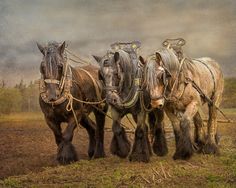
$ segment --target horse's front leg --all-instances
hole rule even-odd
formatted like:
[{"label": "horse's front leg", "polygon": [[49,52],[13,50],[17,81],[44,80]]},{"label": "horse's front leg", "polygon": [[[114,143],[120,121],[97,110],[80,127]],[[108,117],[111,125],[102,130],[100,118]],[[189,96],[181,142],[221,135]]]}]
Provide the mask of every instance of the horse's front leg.
[{"label": "horse's front leg", "polygon": [[113,136],[111,143],[110,149],[112,154],[115,155],[116,155],[122,158],[126,158],[128,155],[130,151],[130,143],[125,132],[125,129],[121,126],[120,121],[121,123],[121,117],[120,113],[119,113],[113,108],[111,108],[111,111],[113,122],[112,126]]},{"label": "horse's front leg", "polygon": [[[149,118],[149,123],[154,122],[154,128],[153,132],[154,136],[153,149],[154,153],[159,156],[163,156],[167,154],[168,152],[168,150],[165,135],[164,124],[163,119],[164,121],[164,111],[159,109],[156,109],[154,112],[149,114],[150,117]],[[150,121],[152,119],[154,120]]]},{"label": "horse's front leg", "polygon": [[[154,133],[153,135],[152,131],[152,122],[150,122],[151,120],[149,117],[149,126],[152,138],[151,136],[151,140],[153,140]],[[148,147],[150,155],[151,157],[152,153],[152,150],[150,142],[148,140]],[[132,114],[132,116],[136,124],[137,124],[138,121],[137,116],[136,114]],[[153,128],[155,123],[154,121]]]},{"label": "horse's front leg", "polygon": [[94,111],[95,118],[96,120],[96,124],[97,124],[95,137],[96,139],[96,145],[95,149],[94,158],[98,158],[105,157],[104,144],[104,130],[106,114],[108,109],[108,108],[107,104],[103,109],[104,110],[100,111],[96,109]]},{"label": "horse's front leg", "polygon": [[178,141],[177,142],[176,152],[175,153],[173,157],[174,160],[178,159],[182,159],[184,160],[188,159],[192,156],[194,151],[193,148],[193,138],[191,134],[191,130],[190,123],[193,117],[194,117],[198,110],[198,102],[194,101],[192,101],[186,108],[186,109],[180,121],[180,136]]},{"label": "horse's front leg", "polygon": [[[76,151],[72,143],[70,142],[72,142],[74,130],[77,126],[76,121],[73,115],[72,114],[69,118],[67,127],[63,133],[63,141],[59,144],[58,149],[58,153],[57,160],[62,164],[68,164],[70,163],[78,160],[77,156]],[[77,115],[77,119],[79,123],[81,119],[81,115]]]},{"label": "horse's front leg", "polygon": [[62,135],[61,128],[60,124],[62,123],[55,121],[55,119],[51,119],[45,116],[46,123],[47,123],[50,128],[53,132],[55,137],[55,139],[57,146],[61,143],[63,139]]},{"label": "horse's front leg", "polygon": [[137,127],[135,131],[135,138],[131,154],[129,157],[130,161],[147,162],[151,161],[150,160],[150,152],[149,145],[150,145],[148,137],[148,128],[145,122],[146,113],[143,111],[142,111],[138,114],[137,121]]}]

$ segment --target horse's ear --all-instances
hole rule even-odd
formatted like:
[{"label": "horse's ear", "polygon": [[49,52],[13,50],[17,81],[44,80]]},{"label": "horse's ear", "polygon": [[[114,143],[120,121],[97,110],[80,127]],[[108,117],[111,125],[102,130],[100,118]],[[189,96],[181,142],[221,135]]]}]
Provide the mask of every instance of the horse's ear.
[{"label": "horse's ear", "polygon": [[117,62],[119,60],[120,56],[119,52],[115,52],[114,57],[115,62]]},{"label": "horse's ear", "polygon": [[92,55],[93,57],[100,66],[101,63],[102,57],[94,55]]},{"label": "horse's ear", "polygon": [[58,48],[58,50],[61,56],[62,55],[63,55],[65,48],[66,45],[65,40]]},{"label": "horse's ear", "polygon": [[145,65],[146,63],[143,57],[141,56],[139,56],[139,59],[142,64]]},{"label": "horse's ear", "polygon": [[45,49],[42,45],[37,42],[36,43],[38,48],[43,55],[45,55]]},{"label": "horse's ear", "polygon": [[160,67],[162,64],[162,60],[161,56],[157,51],[156,54],[156,61]]},{"label": "horse's ear", "polygon": [[99,80],[103,80],[102,73],[101,75],[101,70],[98,70],[98,76]]}]

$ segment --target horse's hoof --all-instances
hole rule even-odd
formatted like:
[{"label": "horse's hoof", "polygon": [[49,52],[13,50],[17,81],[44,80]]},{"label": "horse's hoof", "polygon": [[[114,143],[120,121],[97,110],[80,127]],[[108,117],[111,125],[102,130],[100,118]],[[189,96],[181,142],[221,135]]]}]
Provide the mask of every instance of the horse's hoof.
[{"label": "horse's hoof", "polygon": [[195,143],[195,152],[199,154],[202,153],[203,147],[205,145],[204,142],[198,141],[196,142]]},{"label": "horse's hoof", "polygon": [[88,155],[90,159],[94,156],[94,149],[90,150],[88,150]]},{"label": "horse's hoof", "polygon": [[94,159],[98,158],[102,158],[105,157],[104,147],[102,143],[100,142],[99,141],[96,145],[95,150],[93,157]]},{"label": "horse's hoof", "polygon": [[93,157],[95,159],[99,158],[103,158],[106,157],[105,152],[103,151],[98,151],[100,152],[96,151]]},{"label": "horse's hoof", "polygon": [[165,156],[168,152],[168,150],[166,140],[164,136],[165,135],[160,136],[159,138],[155,138],[154,140],[153,147],[153,152],[158,156]]},{"label": "horse's hoof", "polygon": [[135,162],[135,161],[140,162],[149,162],[150,160],[150,155],[149,142],[146,132],[147,134],[146,130],[140,129],[142,128],[137,128],[135,132],[135,138],[132,151],[129,157],[129,160]]},{"label": "horse's hoof", "polygon": [[132,153],[129,157],[129,161],[134,162],[143,162],[148,163],[150,160],[150,156],[144,153],[134,153],[136,152]]},{"label": "horse's hoof", "polygon": [[176,151],[173,157],[174,160],[178,160],[178,159],[182,160],[186,160],[190,159],[193,154],[193,149],[192,147],[190,148],[181,148]]},{"label": "horse's hoof", "polygon": [[59,163],[64,165],[69,164],[78,160],[76,152],[74,146],[69,142],[63,142],[58,146],[58,150],[57,159]]},{"label": "horse's hoof", "polygon": [[209,154],[220,155],[219,149],[216,144],[212,143],[207,143],[203,146],[202,151],[202,153],[205,154]]},{"label": "horse's hoof", "polygon": [[122,127],[122,130],[120,134],[114,134],[111,142],[110,150],[113,155],[116,155],[120,157],[121,158],[126,158],[129,154],[131,146],[131,145]]}]

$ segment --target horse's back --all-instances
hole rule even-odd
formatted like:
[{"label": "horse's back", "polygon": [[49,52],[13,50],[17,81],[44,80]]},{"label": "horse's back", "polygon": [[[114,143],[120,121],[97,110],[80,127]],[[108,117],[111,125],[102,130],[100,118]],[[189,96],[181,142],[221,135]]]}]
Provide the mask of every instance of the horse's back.
[{"label": "horse's back", "polygon": [[214,79],[223,79],[223,74],[220,66],[218,62],[213,59],[209,57],[203,57],[201,58],[193,59],[194,64],[196,64],[197,68],[201,75],[205,73],[207,74],[207,73],[212,77],[214,77]]},{"label": "horse's back", "polygon": [[94,101],[101,100],[97,98],[101,98],[103,87],[101,83],[98,78],[98,72],[99,68],[97,66],[91,65],[86,65],[88,66],[78,67],[74,67],[73,69],[75,73],[76,76],[75,77],[77,84],[79,85],[82,92],[83,93],[85,93],[87,98],[91,100],[96,100]]},{"label": "horse's back", "polygon": [[98,79],[98,72],[99,68],[97,66],[91,65],[85,65],[87,66],[79,67],[75,67],[74,69],[80,74],[85,74],[86,70],[91,76],[93,76],[94,79]]},{"label": "horse's back", "polygon": [[215,93],[216,98],[221,97],[221,96],[223,92],[224,84],[224,80],[222,71],[220,66],[218,62],[211,58],[207,57],[203,57],[201,58],[193,59],[193,63],[195,64],[197,69],[199,73],[200,83],[199,83],[203,89],[204,88],[209,91],[209,88],[212,87],[213,93]]}]

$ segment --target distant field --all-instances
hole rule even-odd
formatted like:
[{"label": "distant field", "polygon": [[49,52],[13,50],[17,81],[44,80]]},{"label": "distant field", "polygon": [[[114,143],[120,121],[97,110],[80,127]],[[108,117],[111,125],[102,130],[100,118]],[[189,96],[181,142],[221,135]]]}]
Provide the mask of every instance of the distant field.
[{"label": "distant field", "polygon": [[[153,156],[150,163],[146,164],[142,163],[131,163],[126,159],[120,159],[111,155],[109,151],[109,146],[112,136],[111,132],[106,132],[105,137],[106,152],[107,156],[105,159],[91,160],[90,162],[87,157],[87,135],[83,128],[75,131],[75,137],[73,142],[80,157],[81,161],[65,166],[59,166],[55,159],[57,150],[51,130],[47,126],[44,121],[41,113],[18,113],[4,116],[0,116],[0,164],[0,186],[20,188],[27,187],[111,187],[236,187],[236,128],[235,123],[220,123],[219,126],[221,139],[220,144],[221,156],[212,156],[199,154],[195,154],[189,161],[174,161],[172,157],[174,150],[174,141],[172,137],[168,139],[169,152],[167,156],[161,157]],[[230,118],[235,120],[236,114],[236,109],[224,109],[224,111]],[[108,119],[106,126],[111,127],[111,121]],[[134,139],[132,134],[128,134],[130,140]],[[123,122],[128,124],[127,119]]]},{"label": "distant field", "polygon": [[221,106],[227,108],[236,108],[236,78],[226,78],[225,80],[225,84],[223,96],[223,100]]}]

